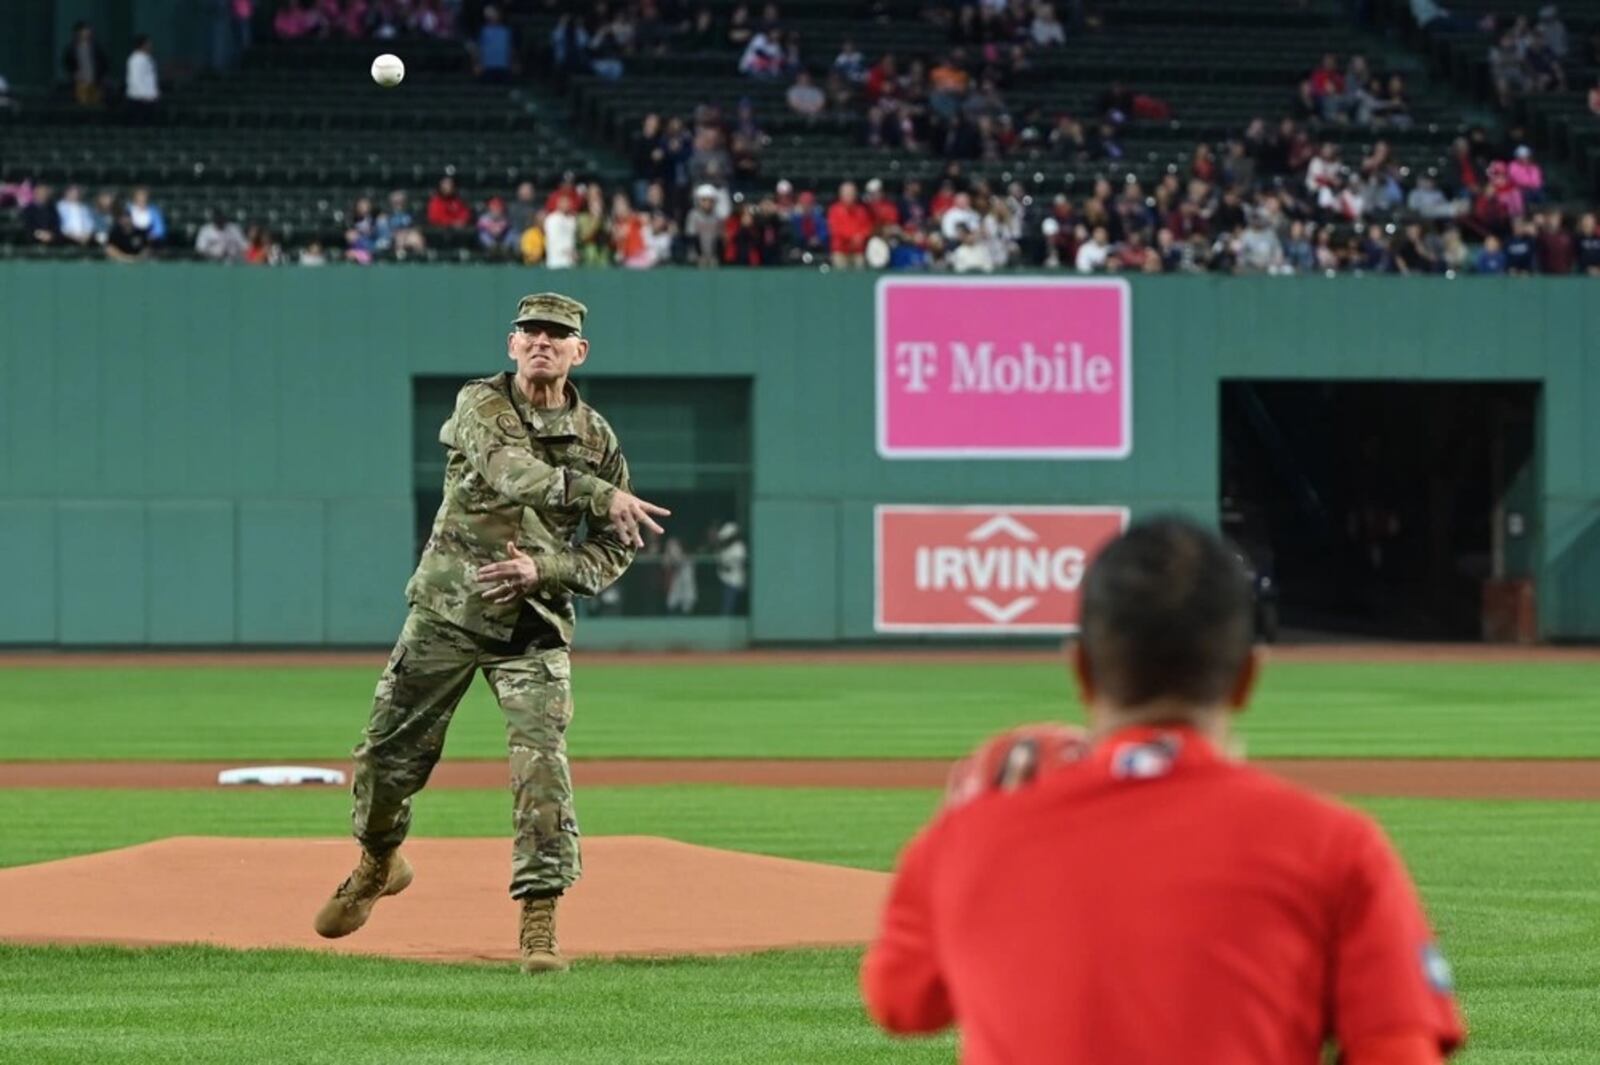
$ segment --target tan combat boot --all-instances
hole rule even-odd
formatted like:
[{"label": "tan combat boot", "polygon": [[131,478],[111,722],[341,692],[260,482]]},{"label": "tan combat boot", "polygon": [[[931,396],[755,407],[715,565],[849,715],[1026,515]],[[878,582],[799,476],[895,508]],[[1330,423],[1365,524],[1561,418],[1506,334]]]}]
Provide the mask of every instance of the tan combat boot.
[{"label": "tan combat boot", "polygon": [[558,897],[552,896],[543,898],[523,898],[522,904],[519,939],[522,971],[530,974],[553,971],[566,971],[570,964],[559,952],[555,928],[555,916]]},{"label": "tan combat boot", "polygon": [[319,935],[329,938],[338,938],[349,934],[364,926],[378,898],[398,894],[411,884],[414,874],[409,863],[397,850],[382,858],[376,858],[364,850],[359,864],[321,908],[314,919],[314,928]]}]

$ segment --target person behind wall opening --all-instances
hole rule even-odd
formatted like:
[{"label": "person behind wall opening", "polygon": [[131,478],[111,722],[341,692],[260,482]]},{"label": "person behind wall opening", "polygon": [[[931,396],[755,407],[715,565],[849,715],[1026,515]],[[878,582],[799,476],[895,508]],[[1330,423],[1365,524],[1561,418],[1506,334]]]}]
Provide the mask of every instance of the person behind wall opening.
[{"label": "person behind wall opening", "polygon": [[1090,726],[1040,725],[1010,730],[953,767],[944,808],[903,850],[877,933],[862,961],[860,987],[870,1017],[894,1034],[928,1033],[959,1025],[965,1065],[1077,1062],[1128,1065],[1184,1061],[1255,1065],[1316,1065],[1331,1048],[1346,1065],[1438,1065],[1465,1041],[1448,966],[1436,946],[1414,887],[1381,828],[1362,814],[1248,766],[1231,753],[1230,721],[1247,706],[1261,666],[1251,640],[1251,592],[1239,561],[1216,535],[1182,518],[1160,518],[1133,525],[1094,560],[1083,584],[1081,635],[1070,655]]}]

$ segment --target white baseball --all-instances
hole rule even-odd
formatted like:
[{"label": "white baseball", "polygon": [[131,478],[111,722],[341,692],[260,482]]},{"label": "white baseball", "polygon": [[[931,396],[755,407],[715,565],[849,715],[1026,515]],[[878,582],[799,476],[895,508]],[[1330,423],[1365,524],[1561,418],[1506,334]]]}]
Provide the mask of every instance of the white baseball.
[{"label": "white baseball", "polygon": [[383,87],[391,88],[399,84],[403,79],[405,72],[404,64],[398,56],[391,54],[384,54],[377,57],[373,62],[371,68],[371,75],[374,81]]}]

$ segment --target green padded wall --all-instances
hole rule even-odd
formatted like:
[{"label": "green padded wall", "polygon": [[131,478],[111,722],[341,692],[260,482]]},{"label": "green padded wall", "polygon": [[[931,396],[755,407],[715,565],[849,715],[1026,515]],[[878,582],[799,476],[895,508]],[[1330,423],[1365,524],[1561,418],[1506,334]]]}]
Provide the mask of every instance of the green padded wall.
[{"label": "green padded wall", "polygon": [[[15,644],[383,644],[391,641],[405,609],[400,593],[412,563],[414,457],[430,445],[413,440],[413,378],[470,377],[500,369],[511,308],[522,293],[557,287],[590,303],[593,352],[582,379],[716,376],[751,379],[752,617],[738,632],[758,641],[822,641],[871,637],[871,507],[884,502],[1109,503],[1215,515],[1218,381],[1227,377],[1534,381],[1544,384],[1535,525],[1541,627],[1548,638],[1600,638],[1600,298],[1585,280],[1133,278],[1134,452],[1123,461],[883,462],[873,451],[873,276],[783,271],[538,271],[509,268],[229,269],[197,265],[0,264],[0,554],[8,568],[0,641]],[[637,469],[650,467],[649,433],[629,455]]]}]

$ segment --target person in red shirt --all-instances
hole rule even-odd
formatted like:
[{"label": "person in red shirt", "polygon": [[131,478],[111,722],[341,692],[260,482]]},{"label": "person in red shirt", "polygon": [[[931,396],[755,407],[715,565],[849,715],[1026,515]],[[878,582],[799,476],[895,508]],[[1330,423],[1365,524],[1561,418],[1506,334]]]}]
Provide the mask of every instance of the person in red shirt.
[{"label": "person in red shirt", "polygon": [[866,183],[863,201],[871,215],[875,228],[879,230],[899,227],[901,222],[899,209],[894,200],[885,195],[882,179],[872,178]]},{"label": "person in red shirt", "polygon": [[856,184],[847,181],[840,185],[838,200],[828,209],[827,218],[833,264],[837,268],[862,267],[865,261],[865,247],[874,230],[874,221],[871,211],[859,200]]},{"label": "person in red shirt", "polygon": [[435,191],[430,197],[427,208],[428,225],[445,228],[464,228],[474,223],[470,207],[459,194],[453,177],[447,175],[441,178]]},{"label": "person in red shirt", "polygon": [[566,209],[575,214],[581,212],[584,208],[583,194],[577,189],[575,173],[569,171],[564,173],[560,182],[547,197],[545,205],[546,214],[562,209],[563,204],[567,205]]},{"label": "person in red shirt", "polygon": [[1246,705],[1258,675],[1249,584],[1239,560],[1214,534],[1182,518],[1159,518],[1132,527],[1097,556],[1083,582],[1081,636],[1071,655],[1091,731],[1026,729],[992,742],[955,770],[946,807],[903,851],[877,935],[863,958],[860,989],[872,1019],[893,1033],[923,1033],[959,1024],[965,1065],[1048,1063],[1139,1065],[1180,1061],[1248,1065],[1316,1065],[1331,1042],[1346,1065],[1437,1065],[1465,1040],[1448,973],[1405,869],[1380,828],[1366,816],[1245,765],[1230,751],[1229,720]]}]

